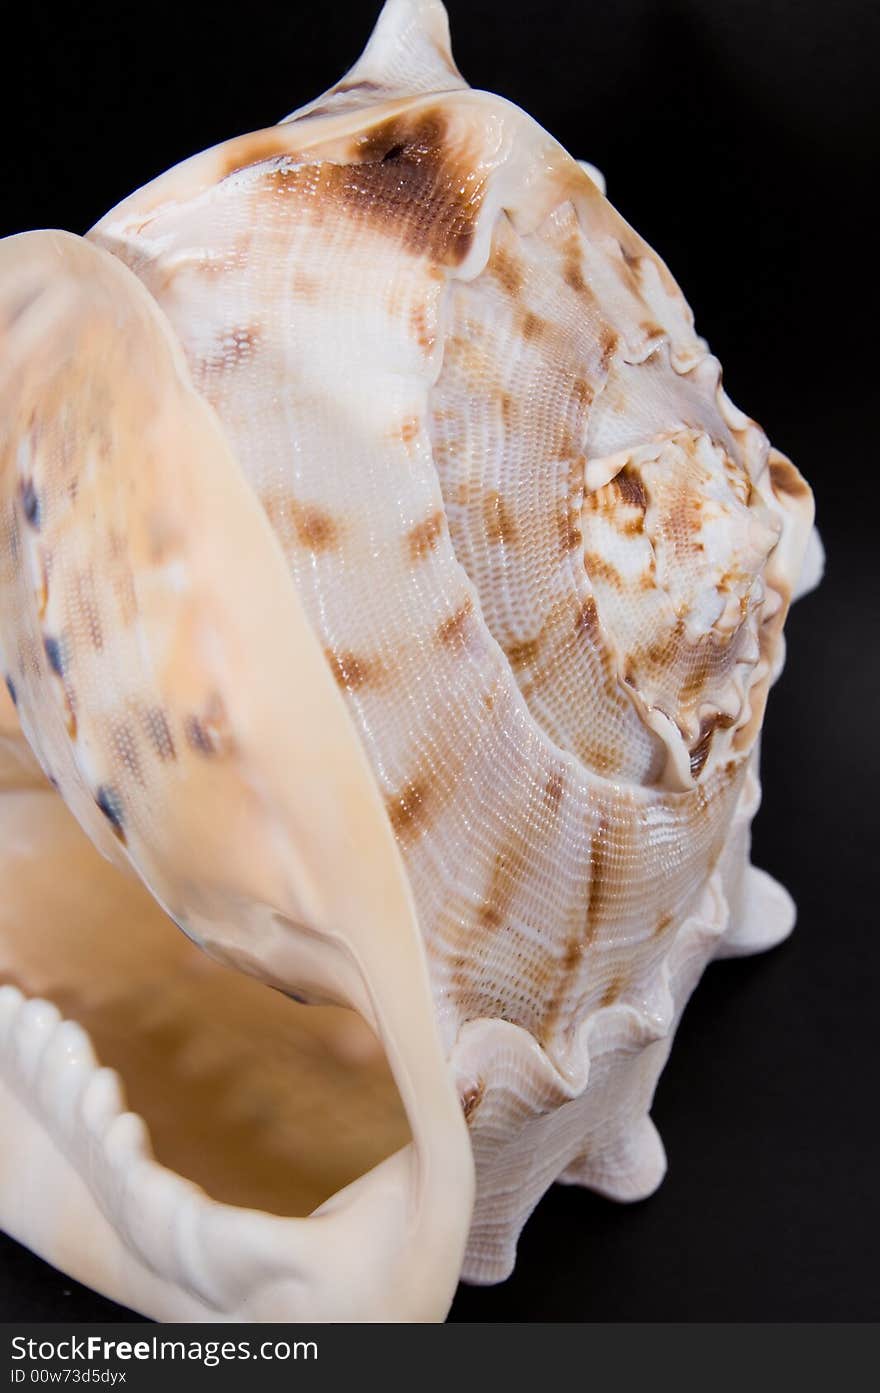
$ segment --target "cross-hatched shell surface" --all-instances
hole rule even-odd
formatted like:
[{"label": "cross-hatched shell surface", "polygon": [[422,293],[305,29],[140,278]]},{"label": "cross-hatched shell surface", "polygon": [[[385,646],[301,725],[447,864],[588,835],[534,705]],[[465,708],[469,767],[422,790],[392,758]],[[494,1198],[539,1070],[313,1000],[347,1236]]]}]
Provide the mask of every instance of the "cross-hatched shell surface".
[{"label": "cross-hatched shell surface", "polygon": [[[65,1153],[80,1204],[101,1208],[110,1258],[83,1259],[46,1226],[6,1223],[69,1270],[159,1316],[443,1316],[456,1276],[495,1282],[511,1271],[519,1229],[544,1190],[558,1177],[632,1200],[655,1188],[666,1164],[648,1109],[681,1009],[709,959],[775,944],[794,921],[788,895],[749,863],[749,824],[758,803],[757,746],[768,689],[782,666],[786,607],[817,571],[811,494],[795,469],[722,391],[720,371],[666,267],[610,206],[593,177],[517,107],[465,84],[450,57],[445,11],[435,0],[389,0],[362,59],[334,89],[278,125],[190,158],[113,209],[83,241],[57,232],[10,239],[0,248],[3,525],[0,617],[3,663],[29,745],[83,828],[120,870],[135,869],[164,910],[214,957],[296,997],[354,1006],[380,1036],[406,1121],[384,1102],[356,1124],[373,1137],[344,1176],[366,1173],[310,1220],[246,1215],[199,1193],[184,1255],[138,1229],[66,1112],[10,1063],[5,1076],[32,1157],[49,1137]],[[37,782],[9,715],[7,787]],[[7,996],[13,1055],[42,1008]],[[213,1287],[203,1274],[221,1242],[250,1256]],[[7,977],[35,996],[20,949],[9,948]],[[360,1273],[363,1233],[381,1234],[370,1280]],[[58,819],[59,799],[45,788],[28,796]],[[81,846],[93,903],[101,877]],[[169,958],[168,997],[183,968]],[[326,1212],[343,1238],[326,1243]]]}]

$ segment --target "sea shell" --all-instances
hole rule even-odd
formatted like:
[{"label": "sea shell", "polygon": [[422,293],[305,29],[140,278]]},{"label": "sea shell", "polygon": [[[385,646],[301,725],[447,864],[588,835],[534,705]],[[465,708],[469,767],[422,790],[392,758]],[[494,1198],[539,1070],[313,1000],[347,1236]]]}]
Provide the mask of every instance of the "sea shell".
[{"label": "sea shell", "polygon": [[556,1178],[632,1200],[655,1189],[666,1162],[648,1110],[681,1010],[709,959],[774,945],[794,922],[787,893],[749,863],[749,825],[758,803],[758,740],[768,689],[782,667],[786,607],[821,570],[808,486],[721,389],[721,376],[669,271],[612,208],[592,174],[514,105],[466,86],[451,60],[445,12],[437,0],[388,0],[362,59],[334,89],[279,124],[189,159],[112,210],[84,240],[54,231],[0,243],[2,517],[0,652],[26,745],[10,702],[1,729],[4,897],[0,946],[0,1221],[64,1270],[146,1313],[165,1319],[443,1318],[459,1275],[489,1283],[510,1273],[520,1227]]}]

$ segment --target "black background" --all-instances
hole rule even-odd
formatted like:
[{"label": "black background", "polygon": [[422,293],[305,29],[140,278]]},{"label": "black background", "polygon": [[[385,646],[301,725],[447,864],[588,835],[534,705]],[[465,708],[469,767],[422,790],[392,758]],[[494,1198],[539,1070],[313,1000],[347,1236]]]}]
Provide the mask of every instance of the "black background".
[{"label": "black background", "polygon": [[[450,0],[456,61],[471,84],[496,90],[522,105],[574,152],[605,170],[612,201],[669,262],[725,370],[725,386],[812,482],[829,561],[826,581],[789,618],[789,664],[770,702],[764,737],[764,803],[755,825],[754,859],[789,886],[801,911],[795,936],[770,955],[711,967],[688,1009],[653,1109],[669,1158],[669,1176],[652,1200],[619,1207],[580,1190],[555,1187],[526,1227],[513,1279],[495,1289],[461,1288],[451,1316],[461,1320],[868,1320],[878,1317],[880,1142],[878,1078],[878,935],[875,865],[880,763],[878,756],[876,334],[877,229],[864,196],[877,169],[878,12],[871,0],[808,4],[790,0],[529,0]],[[178,160],[229,136],[272,123],[335,81],[361,49],[379,5],[368,0],[317,6],[288,0],[273,6],[31,6],[3,16],[7,63],[0,98],[6,172],[0,186],[0,234],[53,225],[81,232],[124,195]],[[0,1238],[0,1319],[120,1319],[119,1310]]]}]

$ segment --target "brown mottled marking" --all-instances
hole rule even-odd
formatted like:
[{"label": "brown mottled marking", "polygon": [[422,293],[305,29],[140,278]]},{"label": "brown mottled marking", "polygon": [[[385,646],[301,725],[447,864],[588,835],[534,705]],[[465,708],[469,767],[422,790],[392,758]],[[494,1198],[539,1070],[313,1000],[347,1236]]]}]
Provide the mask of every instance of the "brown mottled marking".
[{"label": "brown mottled marking", "polygon": [[567,944],[562,959],[562,965],[565,972],[569,973],[573,972],[582,958],[585,945],[580,941],[579,937],[572,937]]},{"label": "brown mottled marking", "polygon": [[219,695],[215,693],[210,697],[201,713],[188,715],[184,721],[184,733],[188,744],[197,753],[207,757],[211,757],[229,753],[234,743],[224,703]]},{"label": "brown mottled marking", "polygon": [[516,404],[511,394],[502,390],[499,394],[499,399],[503,424],[505,429],[508,433],[512,433],[515,428],[516,418]]},{"label": "brown mottled marking", "polygon": [[413,307],[410,313],[410,324],[413,335],[423,352],[429,352],[434,345],[435,337],[429,326],[427,312],[424,306],[420,304]]},{"label": "brown mottled marking", "polygon": [[618,473],[611,482],[624,504],[644,512],[648,505],[648,497],[642,479],[633,465],[627,464]]},{"label": "brown mottled marking", "polygon": [[485,1081],[481,1078],[476,1084],[467,1089],[460,1098],[465,1120],[469,1125],[483,1098],[485,1091]]},{"label": "brown mottled marking", "polygon": [[606,903],[609,889],[610,871],[609,824],[603,816],[591,835],[590,844],[590,862],[591,870],[586,920],[587,942],[591,943],[607,908]]},{"label": "brown mottled marking", "polygon": [[511,253],[501,246],[494,248],[486,268],[500,283],[505,290],[512,296],[518,295],[524,285],[524,271],[522,266]]},{"label": "brown mottled marking", "polygon": [[619,344],[619,337],[608,324],[603,324],[600,334],[600,365],[603,370],[607,369]]},{"label": "brown mottled marking", "polygon": [[665,335],[665,331],[660,325],[653,321],[648,320],[641,323],[640,327],[644,334],[649,338],[662,337]]},{"label": "brown mottled marking", "polygon": [[269,129],[257,131],[229,142],[220,152],[221,162],[220,180],[251,166],[287,153],[291,143],[290,129],[274,127]]},{"label": "brown mottled marking", "polygon": [[673,915],[667,912],[660,915],[654,933],[655,938],[661,936],[669,927],[673,921]]},{"label": "brown mottled marking", "polygon": [[352,151],[354,164],[340,168],[338,177],[329,176],[336,196],[346,200],[378,226],[399,237],[412,253],[427,256],[448,265],[458,265],[466,257],[473,240],[477,216],[483,195],[483,185],[467,152],[451,150],[448,140],[448,117],[441,109],[399,114],[383,121],[355,140]]},{"label": "brown mottled marking", "polygon": [[575,615],[574,626],[576,634],[586,636],[592,642],[596,642],[599,636],[599,620],[595,600],[591,595],[578,605]]},{"label": "brown mottled marking", "polygon": [[441,508],[413,527],[406,535],[406,541],[411,561],[416,562],[425,558],[436,546],[442,534],[445,521],[444,513]]},{"label": "brown mottled marking", "polygon": [[569,509],[559,510],[557,517],[557,527],[561,546],[563,553],[570,552],[580,546],[583,539],[581,530],[578,525],[578,516]]},{"label": "brown mottled marking", "polygon": [[582,294],[589,291],[588,285],[583,275],[580,262],[576,253],[567,255],[563,273],[565,283],[577,293]]},{"label": "brown mottled marking", "polygon": [[149,740],[159,759],[164,762],[176,759],[176,749],[168,719],[162,709],[158,707],[152,707],[143,712],[143,723]]},{"label": "brown mottled marking", "polygon": [[437,637],[442,644],[452,647],[462,645],[465,641],[467,625],[473,610],[473,599],[469,596],[457,610],[454,614],[441,622],[437,630]]},{"label": "brown mottled marking", "polygon": [[478,911],[479,922],[485,929],[494,930],[501,928],[508,919],[511,905],[526,868],[526,846],[522,833],[514,832],[505,846],[495,856],[490,880],[485,898]]},{"label": "brown mottled marking", "polygon": [[218,334],[211,351],[198,363],[201,372],[216,372],[236,367],[243,361],[249,359],[259,345],[263,334],[258,325],[236,327],[232,330],[223,330]]},{"label": "brown mottled marking", "polygon": [[429,810],[429,787],[426,779],[421,778],[408,781],[396,794],[385,796],[386,810],[394,832],[403,845],[409,845],[419,837],[425,829]]},{"label": "brown mottled marking", "polygon": [[795,467],[784,456],[774,456],[769,462],[769,470],[773,488],[778,493],[782,493],[794,498],[807,498],[810,494],[809,488]]},{"label": "brown mottled marking", "polygon": [[520,324],[520,332],[524,340],[528,342],[534,341],[543,336],[547,328],[546,322],[539,316],[530,311],[526,311],[523,315]]},{"label": "brown mottled marking", "polygon": [[638,266],[643,257],[639,254],[631,251],[626,247],[622,241],[618,241],[618,246],[623,260],[628,269],[634,271]]},{"label": "brown mottled marking", "polygon": [[535,662],[539,654],[541,643],[540,637],[536,638],[514,641],[505,648],[505,653],[509,663],[514,669],[518,670],[528,666]]},{"label": "brown mottled marking", "polygon": [[703,500],[700,496],[683,493],[676,498],[669,509],[664,529],[667,536],[680,545],[692,546],[702,527]]},{"label": "brown mottled marking", "polygon": [[406,444],[410,444],[418,437],[420,430],[420,420],[416,417],[410,417],[403,421],[397,429],[397,436]]},{"label": "brown mottled marking", "polygon": [[598,553],[594,552],[584,552],[584,565],[587,572],[593,580],[600,580],[617,589],[624,589],[624,583],[623,578],[614,566]]},{"label": "brown mottled marking", "polygon": [[626,984],[626,980],[624,974],[618,974],[612,980],[606,988],[600,999],[600,1007],[606,1007],[612,1004],[619,999],[622,994]]},{"label": "brown mottled marking", "polygon": [[592,402],[594,395],[593,389],[587,381],[583,378],[576,378],[572,384],[572,397],[580,406],[585,407],[589,406]]},{"label": "brown mottled marking", "polygon": [[560,772],[556,771],[549,776],[545,788],[545,803],[552,816],[558,814],[562,800],[564,788],[564,781]]},{"label": "brown mottled marking", "polygon": [[316,552],[326,551],[336,546],[339,540],[339,527],[334,518],[318,507],[298,505],[291,510],[298,539],[303,545]]},{"label": "brown mottled marking", "polygon": [[324,510],[315,505],[303,504],[290,497],[279,499],[270,496],[262,500],[267,517],[277,531],[285,524],[292,524],[297,539],[300,544],[316,553],[325,552],[335,548],[341,540],[342,526],[337,520]]},{"label": "brown mottled marking", "polygon": [[357,690],[376,679],[379,674],[379,665],[373,660],[358,656],[350,652],[337,653],[327,648],[325,654],[335,680],[340,687],[349,691]]},{"label": "brown mottled marking", "polygon": [[511,545],[516,539],[517,531],[510,513],[500,493],[495,489],[483,495],[483,516],[484,528],[487,539],[491,544]]}]

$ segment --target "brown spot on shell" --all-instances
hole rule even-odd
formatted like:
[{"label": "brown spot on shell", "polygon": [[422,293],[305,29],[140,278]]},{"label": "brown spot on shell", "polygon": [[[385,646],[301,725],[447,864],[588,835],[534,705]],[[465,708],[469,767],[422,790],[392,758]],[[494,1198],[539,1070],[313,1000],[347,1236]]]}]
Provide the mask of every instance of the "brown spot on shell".
[{"label": "brown spot on shell", "polygon": [[499,401],[503,425],[507,433],[513,433],[516,425],[516,404],[513,397],[509,392],[501,391],[499,394]]},{"label": "brown spot on shell", "polygon": [[590,837],[590,862],[591,870],[586,920],[587,941],[591,942],[607,909],[607,900],[610,887],[609,824],[603,816]]},{"label": "brown spot on shell", "polygon": [[422,304],[413,307],[410,312],[410,324],[412,333],[423,352],[427,353],[432,349],[435,341],[435,336],[429,325],[427,310]]},{"label": "brown spot on shell", "polygon": [[600,334],[600,365],[603,370],[607,369],[619,345],[619,337],[608,324],[603,324]]},{"label": "brown spot on shell", "polygon": [[512,668],[519,670],[530,665],[535,662],[539,654],[541,644],[540,637],[509,643],[505,648],[506,657]]},{"label": "brown spot on shell", "polygon": [[618,974],[612,980],[605,989],[599,1001],[600,1008],[609,1006],[619,999],[622,994],[626,984],[626,980],[624,974]]},{"label": "brown spot on shell", "polygon": [[618,473],[611,482],[624,504],[644,512],[648,505],[648,497],[642,479],[633,465],[627,464]]},{"label": "brown spot on shell", "polygon": [[588,285],[584,277],[578,255],[568,255],[566,259],[563,272],[564,282],[578,294],[590,293]]},{"label": "brown spot on shell", "polygon": [[440,642],[447,646],[454,647],[463,645],[466,639],[466,632],[469,619],[473,611],[473,601],[471,597],[467,597],[454,614],[442,621],[437,630],[437,636]]},{"label": "brown spot on shell", "polygon": [[442,509],[436,511],[416,525],[406,535],[406,543],[411,561],[416,562],[425,558],[436,546],[443,532],[445,521],[445,515]]},{"label": "brown spot on shell", "polygon": [[410,444],[418,437],[420,430],[420,420],[416,417],[411,417],[404,420],[398,428],[396,433],[404,444]]},{"label": "brown spot on shell", "polygon": [[594,393],[593,389],[587,380],[581,377],[573,380],[571,391],[572,398],[580,407],[588,407],[592,402],[594,397]]},{"label": "brown spot on shell", "polygon": [[219,179],[221,180],[252,166],[288,153],[291,143],[290,129],[276,127],[254,132],[228,142],[218,153],[221,164]]},{"label": "brown spot on shell", "polygon": [[781,493],[794,498],[809,498],[810,490],[795,466],[783,456],[774,454],[769,463],[769,470],[772,485],[776,493]]},{"label": "brown spot on shell", "polygon": [[393,831],[403,845],[409,845],[419,837],[425,829],[428,817],[430,792],[428,782],[423,777],[408,781],[396,794],[385,796],[386,809]]},{"label": "brown spot on shell", "polygon": [[317,552],[326,551],[335,547],[339,539],[339,528],[334,518],[324,511],[314,506],[296,506],[293,511],[293,519],[299,541],[311,550]]},{"label": "brown spot on shell", "polygon": [[352,149],[353,164],[340,167],[338,175],[327,172],[333,194],[345,201],[377,227],[400,239],[410,252],[452,266],[460,264],[470,250],[483,194],[483,177],[476,173],[477,163],[466,151],[450,147],[448,117],[441,109],[435,108],[389,117],[355,140]]},{"label": "brown spot on shell", "polygon": [[488,272],[495,277],[510,296],[517,296],[523,287],[525,277],[523,266],[510,251],[500,246],[496,246],[493,250],[487,265]]},{"label": "brown spot on shell", "polygon": [[502,927],[508,919],[512,903],[527,868],[526,844],[521,832],[513,832],[501,849],[495,855],[491,874],[485,897],[477,912],[480,926],[493,931]]},{"label": "brown spot on shell", "polygon": [[337,653],[328,649],[325,654],[335,680],[340,687],[349,691],[355,691],[376,680],[382,669],[376,661],[348,652]]},{"label": "brown spot on shell", "polygon": [[660,915],[654,932],[654,936],[659,938],[669,927],[673,921],[673,915],[667,912]]},{"label": "brown spot on shell", "polygon": [[242,325],[220,333],[207,355],[199,360],[198,368],[202,372],[217,372],[234,368],[250,359],[261,342],[262,332],[258,325]]},{"label": "brown spot on shell", "polygon": [[587,637],[594,643],[598,641],[600,631],[598,615],[595,600],[592,596],[587,596],[578,606],[575,613],[574,624],[575,633]]},{"label": "brown spot on shell", "polygon": [[270,522],[276,530],[282,530],[291,525],[297,540],[301,545],[316,553],[326,552],[335,548],[341,540],[342,526],[332,515],[316,505],[304,504],[290,497],[280,499],[270,496],[263,500],[264,509]]},{"label": "brown spot on shell", "polygon": [[614,566],[598,553],[594,552],[585,552],[584,557],[584,566],[591,579],[602,581],[606,584],[621,590],[625,587],[623,578]]},{"label": "brown spot on shell", "polygon": [[509,510],[500,493],[495,489],[483,495],[483,519],[486,538],[492,544],[511,545],[516,539],[517,531]]},{"label": "brown spot on shell", "polygon": [[520,332],[523,339],[528,342],[536,341],[544,335],[547,329],[547,322],[531,311],[527,311],[523,314],[520,324]]},{"label": "brown spot on shell", "polygon": [[581,545],[583,540],[582,532],[578,524],[580,518],[569,507],[560,510],[557,517],[557,525],[560,542],[563,553],[573,551]]}]

